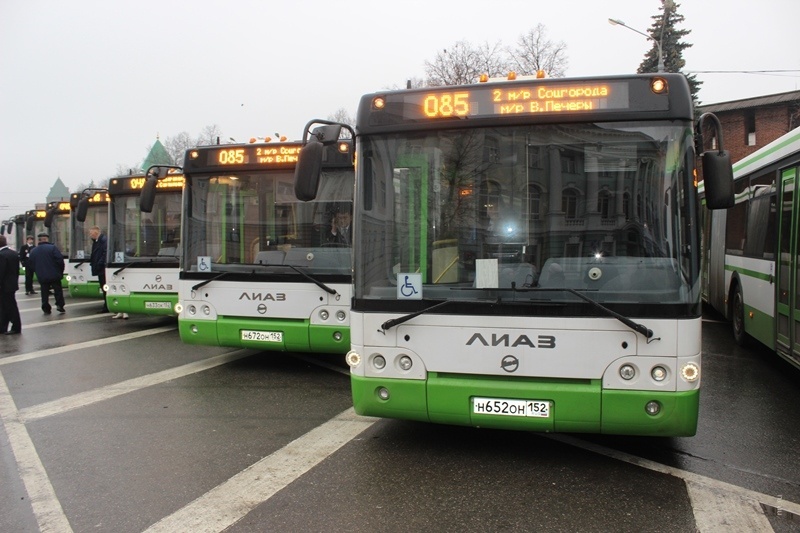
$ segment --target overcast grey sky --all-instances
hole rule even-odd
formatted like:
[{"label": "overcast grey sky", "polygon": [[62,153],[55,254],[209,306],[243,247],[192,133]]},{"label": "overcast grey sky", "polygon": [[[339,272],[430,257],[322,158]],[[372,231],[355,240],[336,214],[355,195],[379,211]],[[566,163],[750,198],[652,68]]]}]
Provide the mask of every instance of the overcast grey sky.
[{"label": "overcast grey sky", "polygon": [[[409,77],[424,78],[424,62],[457,41],[515,44],[518,36],[542,22],[551,40],[566,42],[570,76],[634,73],[652,43],[628,29],[607,23],[610,17],[646,33],[661,0],[491,0],[407,0],[380,2],[373,0],[236,0],[232,2],[159,0],[0,0],[0,123],[4,129],[0,146],[0,220],[22,212],[43,201],[57,177],[72,190],[80,184],[113,176],[119,166],[140,165],[158,134],[163,138],[185,131],[194,137],[207,125],[217,124],[224,135],[241,141],[278,132],[296,140],[308,119],[326,117],[343,107],[354,117],[361,94],[404,84]],[[800,70],[800,52],[795,35],[800,12],[799,0],[682,0],[678,12],[686,17],[681,27],[693,31],[685,40],[694,46],[684,52],[687,70],[703,81],[699,100],[708,104],[800,89],[800,75],[706,74],[700,71]]]}]

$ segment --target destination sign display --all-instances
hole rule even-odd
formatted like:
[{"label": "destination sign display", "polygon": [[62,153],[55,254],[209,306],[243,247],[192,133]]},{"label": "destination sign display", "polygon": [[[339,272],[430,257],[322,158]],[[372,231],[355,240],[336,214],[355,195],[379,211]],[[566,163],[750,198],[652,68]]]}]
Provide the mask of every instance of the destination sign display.
[{"label": "destination sign display", "polygon": [[387,108],[393,98],[403,97],[404,119],[431,119],[481,117],[507,115],[526,115],[543,113],[564,114],[630,109],[629,83],[617,81],[613,82],[571,82],[544,84],[530,83],[462,87],[458,89],[444,87],[440,89],[397,96],[388,95]]},{"label": "destination sign display", "polygon": [[[147,178],[143,175],[137,176],[114,178],[110,181],[109,190],[114,194],[118,194],[126,192],[139,191],[143,188]],[[185,182],[185,177],[181,174],[170,174],[165,177],[158,180],[156,187],[158,189],[166,189],[181,190]]]},{"label": "destination sign display", "polygon": [[294,166],[297,162],[302,145],[298,143],[233,145],[216,147],[206,147],[188,151],[187,161],[194,169],[198,166],[223,167],[253,166],[258,167],[280,167],[284,168]]}]

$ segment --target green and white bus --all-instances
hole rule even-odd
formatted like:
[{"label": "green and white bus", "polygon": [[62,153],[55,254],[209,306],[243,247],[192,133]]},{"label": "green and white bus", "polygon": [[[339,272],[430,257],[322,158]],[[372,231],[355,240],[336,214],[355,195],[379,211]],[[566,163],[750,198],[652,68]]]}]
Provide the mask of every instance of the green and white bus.
[{"label": "green and white bus", "polygon": [[[354,274],[349,361],[354,405],[358,414],[472,426],[547,431],[676,436],[696,433],[701,372],[700,207],[693,175],[696,157],[692,99],[685,77],[679,73],[567,79],[530,79],[374,93],[362,97],[357,115]],[[730,204],[730,165],[721,154],[703,154],[704,170],[713,208]],[[304,148],[298,170],[298,197],[311,198],[323,180],[303,180],[316,174],[318,143],[312,138]]]},{"label": "green and white bus", "polygon": [[179,173],[168,173],[157,182],[152,201],[145,211],[141,205],[141,194],[148,177],[144,174],[113,177],[108,184],[110,222],[107,238],[108,253],[106,263],[106,300],[109,311],[113,313],[130,313],[148,315],[174,316],[174,307],[178,301],[178,275],[181,244],[181,201],[185,177]]},{"label": "green and white bus", "polygon": [[300,144],[296,142],[257,142],[247,144],[201,146],[187,151],[183,169],[186,179],[183,209],[184,221],[178,311],[180,337],[185,343],[256,348],[272,351],[298,351],[345,354],[350,348],[351,245],[333,236],[333,222],[340,216],[351,217],[354,175],[351,143],[345,140],[326,150],[324,168],[326,186],[315,202],[303,203],[295,197],[293,180]]},{"label": "green and white bus", "polygon": [[[92,241],[88,234],[91,227],[98,226],[106,234],[108,230],[108,194],[106,190],[93,190],[77,193],[72,193],[70,198],[71,214],[70,254],[66,266],[66,271],[70,296],[78,298],[92,298],[101,299],[105,297],[98,279],[97,275],[92,275],[90,261]],[[86,213],[79,216],[78,207],[82,198],[87,204]]]},{"label": "green and white bus", "polygon": [[796,128],[734,164],[735,206],[726,212],[716,211],[706,218],[705,300],[731,321],[734,339],[742,345],[752,338],[773,350],[781,357],[800,368],[800,195],[795,194],[800,176],[800,128]]}]

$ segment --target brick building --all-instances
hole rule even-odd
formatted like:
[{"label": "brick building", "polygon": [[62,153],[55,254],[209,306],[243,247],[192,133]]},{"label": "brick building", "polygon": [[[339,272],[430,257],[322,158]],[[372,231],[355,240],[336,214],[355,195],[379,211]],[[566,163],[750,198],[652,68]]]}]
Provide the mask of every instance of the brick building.
[{"label": "brick building", "polygon": [[[724,149],[730,152],[732,162],[736,162],[786,133],[800,126],[800,90],[707,105],[697,106],[697,117],[706,112],[712,112],[718,117],[722,126]],[[707,138],[706,149],[716,147],[715,140]]]}]

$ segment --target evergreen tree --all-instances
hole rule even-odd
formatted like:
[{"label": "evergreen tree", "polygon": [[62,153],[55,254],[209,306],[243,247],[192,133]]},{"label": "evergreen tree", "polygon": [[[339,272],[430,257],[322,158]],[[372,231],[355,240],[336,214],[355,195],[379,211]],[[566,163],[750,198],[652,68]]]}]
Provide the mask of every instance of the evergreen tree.
[{"label": "evergreen tree", "polygon": [[[652,17],[653,23],[648,31],[654,44],[645,56],[639,67],[637,72],[641,73],[658,72],[658,43],[661,43],[662,54],[665,72],[679,72],[685,67],[685,61],[682,56],[683,50],[693,45],[682,41],[682,38],[689,34],[692,30],[677,29],[676,25],[684,21],[684,16],[677,13],[680,5],[671,0],[661,0],[660,14]],[[690,88],[693,100],[698,103],[697,96],[702,82],[696,79],[694,74],[686,75]]]}]

